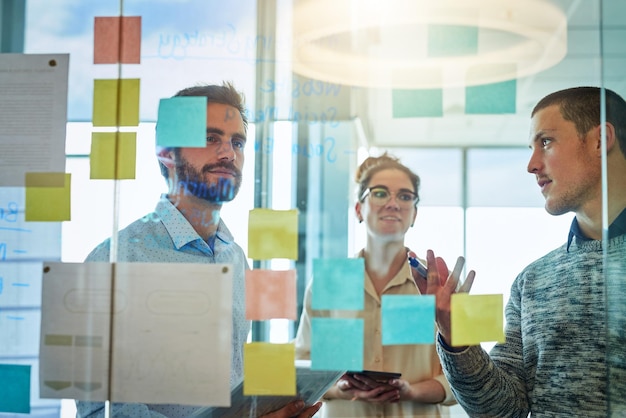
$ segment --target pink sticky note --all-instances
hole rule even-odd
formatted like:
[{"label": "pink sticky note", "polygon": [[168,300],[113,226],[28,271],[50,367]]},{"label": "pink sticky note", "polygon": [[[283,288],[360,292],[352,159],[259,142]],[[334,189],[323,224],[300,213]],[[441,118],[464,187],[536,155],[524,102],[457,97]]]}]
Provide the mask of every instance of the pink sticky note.
[{"label": "pink sticky note", "polygon": [[296,296],[296,270],[277,271],[258,269],[256,270],[248,270],[246,273],[246,318],[250,320],[263,320],[281,318],[291,319],[293,320],[297,319]]},{"label": "pink sticky note", "polygon": [[95,17],[94,26],[94,64],[113,64],[117,63],[140,64],[141,30],[141,16],[118,16],[116,17]]}]

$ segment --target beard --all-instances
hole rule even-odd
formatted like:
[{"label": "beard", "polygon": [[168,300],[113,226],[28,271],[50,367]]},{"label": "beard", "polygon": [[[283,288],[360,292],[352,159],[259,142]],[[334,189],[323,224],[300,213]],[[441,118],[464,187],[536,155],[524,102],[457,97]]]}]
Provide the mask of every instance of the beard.
[{"label": "beard", "polygon": [[[232,162],[222,162],[214,164],[208,164],[203,166],[201,171],[190,165],[188,161],[180,155],[177,155],[176,174],[177,190],[181,191],[186,195],[191,195],[211,203],[220,203],[232,201],[235,197],[240,189],[242,177],[241,173]],[[209,182],[205,181],[205,176],[213,170],[221,168],[228,170],[236,174],[234,179],[220,177],[215,181]]]}]

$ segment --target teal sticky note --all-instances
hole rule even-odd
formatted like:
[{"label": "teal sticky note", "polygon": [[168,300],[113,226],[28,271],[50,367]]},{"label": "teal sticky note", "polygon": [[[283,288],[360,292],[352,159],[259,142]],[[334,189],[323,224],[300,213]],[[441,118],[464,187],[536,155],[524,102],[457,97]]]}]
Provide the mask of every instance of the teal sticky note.
[{"label": "teal sticky note", "polygon": [[174,97],[167,99],[161,99],[159,104],[158,113],[158,118],[156,128],[156,144],[163,147],[206,147],[207,97]]},{"label": "teal sticky note", "polygon": [[516,79],[490,84],[471,86],[467,86],[465,93],[465,110],[466,114],[516,114]]},{"label": "teal sticky note", "polygon": [[475,55],[478,53],[478,26],[442,25],[432,24],[428,26],[428,57],[447,57],[452,56]]},{"label": "teal sticky note", "polygon": [[342,258],[338,259],[313,259],[313,266],[312,303],[312,308],[318,310],[362,310],[364,306],[364,262],[363,258]]},{"label": "teal sticky note", "polygon": [[392,112],[393,118],[428,117],[439,117],[443,116],[443,93],[442,89],[419,89],[415,90],[409,89],[394,89],[392,92]]},{"label": "teal sticky note", "polygon": [[0,399],[0,412],[17,413],[30,413],[30,389],[31,365],[0,364]]},{"label": "teal sticky note", "polygon": [[363,370],[363,352],[364,324],[362,319],[356,318],[351,319],[333,318],[312,318],[311,323],[311,369],[322,370]]},{"label": "teal sticky note", "polygon": [[382,310],[381,314],[382,330],[382,345],[421,344],[433,344],[435,335],[435,295],[382,295]]}]

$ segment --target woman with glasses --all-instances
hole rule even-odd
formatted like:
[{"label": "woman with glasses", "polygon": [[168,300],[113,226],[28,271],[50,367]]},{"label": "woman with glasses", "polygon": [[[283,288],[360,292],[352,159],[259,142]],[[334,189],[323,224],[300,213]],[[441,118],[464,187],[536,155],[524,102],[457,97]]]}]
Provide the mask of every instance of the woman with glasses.
[{"label": "woman with glasses", "polygon": [[399,378],[378,378],[362,373],[346,373],[324,396],[323,417],[413,417],[422,416],[435,417],[448,416],[446,405],[456,403],[444,376],[434,344],[382,345],[381,313],[381,303],[383,295],[418,295],[426,293],[426,277],[414,279],[409,261],[417,265],[417,259],[409,260],[404,241],[406,232],[413,226],[417,213],[419,177],[396,158],[386,153],[381,156],[367,158],[357,170],[358,199],[355,206],[356,218],[366,227],[367,237],[365,248],[357,254],[364,259],[365,271],[365,301],[363,311],[327,311],[311,309],[312,285],[308,286],[305,296],[304,307],[296,339],[296,354],[298,358],[310,359],[311,335],[311,317],[362,318],[364,322],[364,370],[394,372],[402,374]]}]

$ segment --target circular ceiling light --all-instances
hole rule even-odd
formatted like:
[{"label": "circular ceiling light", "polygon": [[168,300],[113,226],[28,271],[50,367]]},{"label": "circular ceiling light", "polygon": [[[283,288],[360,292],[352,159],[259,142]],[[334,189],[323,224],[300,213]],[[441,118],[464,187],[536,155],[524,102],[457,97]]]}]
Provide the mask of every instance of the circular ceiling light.
[{"label": "circular ceiling light", "polygon": [[[385,0],[302,0],[294,4],[293,71],[305,77],[353,86],[406,88],[410,89],[476,85],[504,81],[535,74],[553,66],[565,58],[567,47],[567,19],[562,10],[543,0]],[[447,39],[451,47],[442,53],[432,50],[432,29],[454,29],[460,37]]]}]

